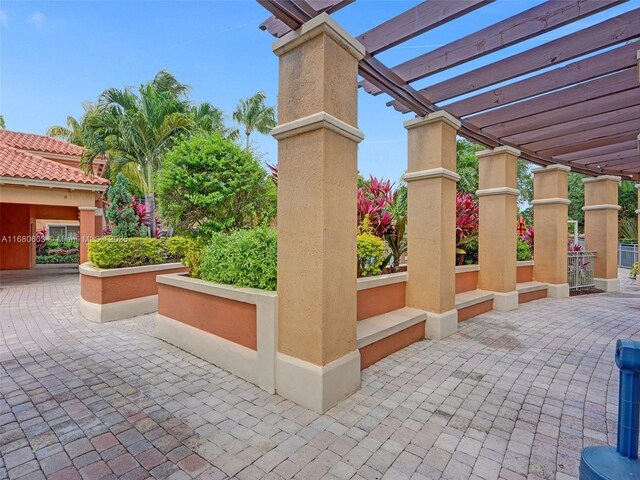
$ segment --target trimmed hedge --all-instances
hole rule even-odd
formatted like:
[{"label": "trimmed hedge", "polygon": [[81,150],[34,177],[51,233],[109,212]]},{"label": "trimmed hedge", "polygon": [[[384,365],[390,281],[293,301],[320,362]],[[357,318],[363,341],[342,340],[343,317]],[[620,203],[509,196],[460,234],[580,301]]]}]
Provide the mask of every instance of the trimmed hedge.
[{"label": "trimmed hedge", "polygon": [[229,234],[217,233],[213,235],[209,244],[203,251],[203,260],[199,273],[199,278],[218,283],[275,291],[277,284],[277,235],[275,229],[266,227],[247,230],[239,230]]},{"label": "trimmed hedge", "polygon": [[79,253],[71,254],[50,254],[44,255],[40,255],[36,256],[36,264],[79,264]]},{"label": "trimmed hedge", "polygon": [[139,237],[127,238],[107,236],[88,242],[88,259],[93,263],[94,267],[107,269],[151,265],[181,261],[184,257],[190,240],[183,237],[157,238],[143,238]]}]

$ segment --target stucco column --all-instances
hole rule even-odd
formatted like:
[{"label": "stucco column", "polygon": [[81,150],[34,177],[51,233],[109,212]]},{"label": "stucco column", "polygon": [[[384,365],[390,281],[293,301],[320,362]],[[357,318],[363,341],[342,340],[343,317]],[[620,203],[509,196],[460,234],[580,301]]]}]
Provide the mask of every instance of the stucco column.
[{"label": "stucco column", "polygon": [[278,351],[276,357],[276,391],[283,396],[318,412],[323,412],[358,389],[360,384],[360,356],[356,344],[356,235],[357,145],[365,137],[357,127],[357,86],[358,60],[364,56],[364,47],[347,33],[328,15],[322,14],[275,42],[272,48],[279,58],[278,126],[271,132],[278,141]]},{"label": "stucco column", "polygon": [[404,125],[408,132],[408,170],[404,177],[408,187],[407,235],[408,239],[408,280],[406,290],[406,306],[427,310],[426,338],[441,339],[455,332],[457,328],[457,311],[455,307],[455,273],[456,183],[460,178],[456,172],[456,134],[461,122],[443,110],[422,117],[407,121]]},{"label": "stucco column", "polygon": [[95,219],[96,207],[81,206],[78,207],[79,213],[79,222],[80,220],[79,232],[80,264],[84,263],[88,261],[87,250],[88,252],[88,242],[96,236],[95,227]]},{"label": "stucco column", "polygon": [[479,265],[478,288],[494,292],[494,310],[505,311],[518,309],[518,294],[516,288],[516,242],[517,200],[519,193],[517,186],[517,160],[521,151],[507,146],[502,146],[476,153],[479,160],[479,189],[476,193],[479,199]]},{"label": "stucco column", "polygon": [[534,198],[532,202],[534,209],[534,224],[535,228],[534,243],[535,260],[533,272],[534,279],[548,284],[548,296],[555,298],[565,298],[569,296],[569,286],[567,282],[568,218],[568,206],[571,202],[568,198],[568,174],[570,167],[562,165],[551,165],[544,168],[536,168],[532,170],[534,178]]},{"label": "stucco column", "polygon": [[620,282],[618,276],[617,258],[618,238],[618,212],[621,208],[618,203],[618,187],[622,177],[607,175],[583,179],[585,190],[585,205],[583,209],[585,216],[585,233],[586,251],[596,251],[594,274],[594,282],[596,288],[609,292],[620,291]]}]

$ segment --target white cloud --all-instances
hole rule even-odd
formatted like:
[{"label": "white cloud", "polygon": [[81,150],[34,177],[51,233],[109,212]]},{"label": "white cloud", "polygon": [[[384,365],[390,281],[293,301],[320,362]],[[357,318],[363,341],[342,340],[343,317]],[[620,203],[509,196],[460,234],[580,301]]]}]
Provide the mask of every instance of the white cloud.
[{"label": "white cloud", "polygon": [[8,22],[8,17],[9,19],[7,12],[3,10],[0,10],[0,25],[5,26],[7,26]]},{"label": "white cloud", "polygon": [[30,15],[27,19],[27,23],[34,25],[34,26],[38,31],[42,31],[46,18],[46,17],[43,13],[39,11],[36,11]]}]

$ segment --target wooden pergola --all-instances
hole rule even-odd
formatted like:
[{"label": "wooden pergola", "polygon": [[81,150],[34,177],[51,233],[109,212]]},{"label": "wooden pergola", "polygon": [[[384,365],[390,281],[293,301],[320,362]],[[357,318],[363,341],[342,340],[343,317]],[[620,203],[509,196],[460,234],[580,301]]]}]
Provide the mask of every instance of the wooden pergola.
[{"label": "wooden pergola", "polygon": [[[385,93],[393,98],[388,104],[403,113],[413,112],[420,117],[443,109],[461,120],[460,136],[489,147],[508,146],[521,150],[521,158],[543,166],[554,164],[569,165],[573,171],[590,175],[614,174],[633,180],[640,180],[640,156],[638,141],[640,130],[640,83],[637,72],[640,44],[640,7],[530,49],[419,89],[411,85],[417,81],[575,22],[629,0],[550,0],[393,67],[384,66],[375,56],[413,38],[489,4],[495,0],[425,0],[416,6],[355,37],[367,50],[359,62],[360,86],[373,95]],[[355,0],[257,0],[273,15],[259,26],[278,38],[324,12],[330,14],[351,4]]]}]

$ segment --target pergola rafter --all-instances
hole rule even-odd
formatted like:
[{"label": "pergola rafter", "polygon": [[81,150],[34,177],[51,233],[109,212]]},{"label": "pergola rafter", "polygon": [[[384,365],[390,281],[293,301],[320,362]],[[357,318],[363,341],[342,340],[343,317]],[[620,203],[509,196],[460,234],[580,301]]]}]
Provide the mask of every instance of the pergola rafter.
[{"label": "pergola rafter", "polygon": [[[355,38],[365,47],[365,54],[359,65],[361,83],[370,94],[387,93],[392,99],[388,104],[405,113],[412,112],[421,117],[441,109],[461,119],[460,135],[489,147],[505,145],[521,150],[521,157],[541,165],[557,163],[571,166],[574,171],[593,175],[622,170],[637,180],[640,176],[633,168],[638,159],[634,156],[594,162],[578,162],[580,158],[603,156],[631,150],[629,143],[640,130],[640,86],[637,69],[639,43],[623,44],[640,36],[640,7],[522,52],[417,90],[411,83],[543,34],[623,3],[628,0],[550,0],[391,68],[377,59],[376,55],[489,4],[495,0],[426,0]],[[257,0],[274,15],[260,26],[278,38],[324,12],[331,13],[350,4],[354,0]],[[574,62],[522,79],[517,78],[575,59]],[[473,92],[497,84],[502,84],[498,88],[468,96]],[[630,163],[617,163],[620,159]]]}]

